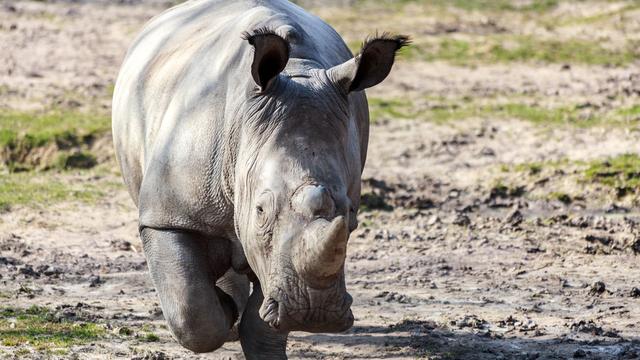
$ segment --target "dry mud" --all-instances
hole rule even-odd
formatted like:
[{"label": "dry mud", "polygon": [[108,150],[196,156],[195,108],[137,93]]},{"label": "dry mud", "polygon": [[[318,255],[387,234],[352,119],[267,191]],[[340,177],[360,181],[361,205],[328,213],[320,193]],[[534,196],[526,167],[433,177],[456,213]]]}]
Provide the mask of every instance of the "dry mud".
[{"label": "dry mud", "polygon": [[[373,125],[363,189],[366,208],[359,213],[360,227],[352,234],[346,267],[348,287],[354,299],[355,327],[343,334],[291,333],[288,349],[291,359],[563,359],[567,358],[632,359],[640,358],[640,213],[636,202],[617,199],[609,189],[578,181],[578,163],[640,150],[640,134],[629,127],[600,128],[544,127],[513,119],[471,119],[449,123],[385,119]],[[193,355],[177,345],[166,328],[147,270],[137,231],[137,213],[124,189],[120,188],[94,204],[65,203],[44,207],[18,207],[0,215],[0,300],[3,307],[47,306],[65,320],[96,322],[107,329],[106,339],[72,347],[63,356],[33,351],[17,355],[11,346],[0,346],[0,358],[155,359],[243,359],[238,342],[229,343],[213,354]],[[111,84],[130,38],[146,19],[161,10],[162,4],[100,4],[5,2],[0,13],[0,82],[6,89],[0,100],[2,107],[29,109],[65,99],[69,90],[105,103],[101,94]],[[606,103],[625,93],[624,102],[637,103],[639,69],[635,67],[613,68],[593,66],[528,65],[493,65],[466,69],[441,63],[400,62],[386,83],[369,94],[373,96],[424,96],[549,95],[545,101],[568,99]],[[503,170],[506,165],[555,161],[567,165],[534,175]],[[550,195],[560,188],[573,199],[564,202]],[[144,341],[144,334],[151,331],[160,337],[157,341]]]}]

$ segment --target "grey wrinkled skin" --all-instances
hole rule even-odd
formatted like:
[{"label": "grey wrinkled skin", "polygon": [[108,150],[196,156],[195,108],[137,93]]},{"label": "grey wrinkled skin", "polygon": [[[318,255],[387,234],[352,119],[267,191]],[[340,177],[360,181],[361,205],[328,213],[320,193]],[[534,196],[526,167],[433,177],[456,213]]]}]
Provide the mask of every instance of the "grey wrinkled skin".
[{"label": "grey wrinkled skin", "polygon": [[139,209],[140,232],[151,275],[165,316],[176,339],[192,352],[211,352],[238,334],[247,359],[286,359],[286,338],[289,331],[342,332],[352,326],[351,299],[345,288],[344,265],[348,236],[357,227],[356,214],[359,204],[361,172],[365,162],[369,127],[368,111],[364,89],[379,84],[390,72],[396,51],[408,42],[406,36],[370,38],[355,58],[332,27],[287,1],[192,0],[166,11],[148,23],[127,54],[115,87],[113,107],[113,134],[117,157],[130,194]]}]

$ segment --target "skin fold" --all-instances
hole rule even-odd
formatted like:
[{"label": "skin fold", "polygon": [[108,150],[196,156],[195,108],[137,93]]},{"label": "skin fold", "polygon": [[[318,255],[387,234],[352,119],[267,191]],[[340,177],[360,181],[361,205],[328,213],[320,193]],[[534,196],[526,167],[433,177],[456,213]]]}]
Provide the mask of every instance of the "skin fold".
[{"label": "skin fold", "polygon": [[195,352],[211,352],[238,335],[247,359],[286,359],[286,339],[289,331],[340,332],[352,326],[351,299],[345,288],[344,265],[349,234],[357,227],[361,174],[366,157],[369,123],[366,98],[363,90],[381,82],[391,70],[397,50],[407,43],[407,37],[384,35],[368,39],[354,58],[338,34],[327,24],[286,0],[258,1],[203,0],[187,2],[169,10],[150,21],[129,50],[114,88],[113,133],[117,157],[130,193],[139,210],[140,233],[153,282],[159,296],[165,317],[178,343]]}]

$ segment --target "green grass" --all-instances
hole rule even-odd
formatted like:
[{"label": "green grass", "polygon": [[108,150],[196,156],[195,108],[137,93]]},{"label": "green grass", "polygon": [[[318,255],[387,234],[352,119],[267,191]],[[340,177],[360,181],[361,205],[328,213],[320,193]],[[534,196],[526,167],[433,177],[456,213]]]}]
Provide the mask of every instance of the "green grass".
[{"label": "green grass", "polygon": [[[0,308],[0,342],[3,346],[14,347],[28,346],[38,350],[49,350],[54,354],[64,354],[67,347],[98,340],[106,334],[105,329],[99,325],[85,322],[60,320],[56,318],[54,312],[44,307],[33,306],[27,309],[11,308]],[[24,352],[25,348],[18,350]]]},{"label": "green grass", "polygon": [[387,117],[399,119],[408,119],[413,117],[416,115],[412,111],[413,104],[410,100],[390,99],[384,99],[372,97],[368,99],[371,119],[378,119],[382,117]]},{"label": "green grass", "polygon": [[[529,174],[530,175],[536,175],[542,172],[544,165],[541,163],[521,163],[523,164],[518,164],[514,166],[514,169],[519,172],[525,172]],[[508,171],[508,169],[504,171]]]},{"label": "green grass", "polygon": [[619,9],[608,11],[602,12],[594,15],[578,17],[566,19],[562,21],[558,24],[549,24],[552,25],[558,25],[562,26],[573,25],[593,25],[599,22],[611,19],[612,17],[626,14],[626,13],[640,9],[640,3],[635,1],[626,5]]},{"label": "green grass", "polygon": [[110,116],[103,114],[91,114],[67,110],[54,110],[40,113],[9,111],[0,111],[0,147],[14,148],[21,145],[32,147],[42,146],[52,142],[58,142],[63,146],[69,142],[79,141],[88,136],[92,136],[109,131],[111,125]]},{"label": "green grass", "polygon": [[640,155],[630,153],[621,155],[604,160],[592,161],[584,172],[584,178],[588,181],[605,185],[616,189],[620,197],[630,193],[637,193],[640,188]]},{"label": "green grass", "polygon": [[146,342],[157,342],[161,339],[156,334],[152,333],[148,333],[144,335],[143,340]]},{"label": "green grass", "polygon": [[471,118],[502,119],[518,119],[538,124],[545,124],[558,125],[567,124],[582,127],[587,127],[600,124],[613,124],[622,122],[630,116],[615,112],[583,115],[577,105],[554,107],[546,107],[534,104],[528,104],[516,102],[512,102],[501,104],[482,103],[464,100],[446,101],[441,100],[427,101],[426,106],[418,106],[408,99],[385,99],[373,97],[369,99],[370,117],[374,122],[384,119],[414,119],[430,121],[440,123]]},{"label": "green grass", "polygon": [[418,41],[407,49],[400,57],[412,60],[435,61],[444,61],[464,66],[493,63],[506,63],[521,62],[599,65],[623,66],[634,62],[640,55],[637,44],[629,43],[626,47],[619,49],[611,49],[603,47],[599,42],[578,39],[556,40],[539,39],[531,36],[504,36],[500,35],[469,39],[461,39],[449,37],[439,38],[435,41]]},{"label": "green grass", "polygon": [[42,206],[64,201],[70,201],[93,202],[105,196],[105,190],[113,184],[78,182],[71,182],[67,174],[58,172],[54,173],[45,173],[19,172],[21,173],[0,174],[0,210],[6,210],[16,205]]},{"label": "green grass", "polygon": [[563,203],[568,205],[569,204],[573,201],[572,200],[571,196],[566,193],[562,192],[553,192],[549,194],[549,198],[557,200]]},{"label": "green grass", "polygon": [[356,2],[356,7],[368,6],[374,4],[378,6],[383,6],[390,9],[398,9],[410,4],[425,5],[434,7],[447,8],[451,7],[466,11],[489,11],[493,12],[498,11],[503,12],[507,11],[526,12],[542,12],[550,10],[558,6],[559,0],[535,0],[523,2],[519,2],[511,0],[428,0],[430,1],[416,0],[360,0]]},{"label": "green grass", "polygon": [[556,0],[533,0],[529,2],[520,2],[520,3],[510,0],[430,0],[435,4],[442,6],[453,6],[466,11],[529,11],[542,12],[550,10],[556,7],[560,1]]},{"label": "green grass", "polygon": [[[0,162],[6,166],[10,171],[17,171],[30,170],[36,168],[40,169],[59,168],[86,168],[96,165],[95,156],[86,152],[78,151],[78,148],[86,147],[98,136],[106,134],[110,131],[110,117],[105,114],[93,114],[67,110],[66,111],[28,112],[4,111],[0,110]],[[56,158],[32,156],[34,150],[48,146],[55,146],[55,150],[60,152]],[[51,149],[46,149],[43,153],[47,153]]]},{"label": "green grass", "polygon": [[621,116],[625,121],[632,121],[640,119],[640,105],[635,105],[630,107],[619,109],[616,111],[617,115]]}]

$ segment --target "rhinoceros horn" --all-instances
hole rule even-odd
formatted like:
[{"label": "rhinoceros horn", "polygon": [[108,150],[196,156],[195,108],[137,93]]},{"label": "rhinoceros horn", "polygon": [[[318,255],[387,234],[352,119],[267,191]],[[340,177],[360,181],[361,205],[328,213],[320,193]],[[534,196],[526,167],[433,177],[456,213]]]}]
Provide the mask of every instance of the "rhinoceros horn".
[{"label": "rhinoceros horn", "polygon": [[346,250],[349,233],[347,222],[343,216],[339,216],[330,221],[323,219],[318,219],[311,223],[304,233],[303,237],[297,247],[294,256],[294,264],[298,272],[309,285],[314,288],[324,288],[330,286],[341,272],[346,255]]}]

